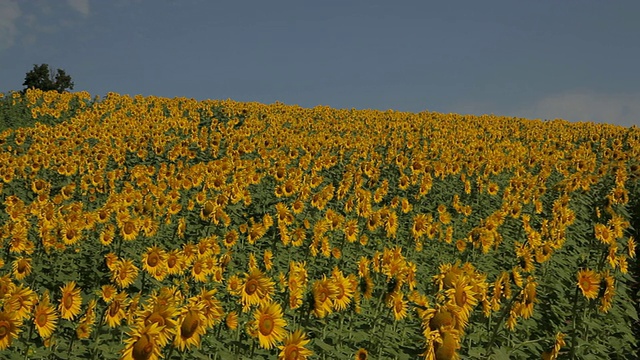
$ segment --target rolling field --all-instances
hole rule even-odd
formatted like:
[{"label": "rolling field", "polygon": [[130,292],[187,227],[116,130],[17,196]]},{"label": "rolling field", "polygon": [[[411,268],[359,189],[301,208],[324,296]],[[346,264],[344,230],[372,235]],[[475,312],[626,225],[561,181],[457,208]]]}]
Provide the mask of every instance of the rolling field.
[{"label": "rolling field", "polygon": [[511,359],[634,359],[638,344],[638,265],[636,254],[640,225],[640,129],[599,124],[528,120],[508,117],[341,109],[180,98],[133,97],[111,93],[101,100],[84,93],[29,92],[24,97],[15,92],[0,100],[20,125],[0,132],[0,357],[10,359]]}]

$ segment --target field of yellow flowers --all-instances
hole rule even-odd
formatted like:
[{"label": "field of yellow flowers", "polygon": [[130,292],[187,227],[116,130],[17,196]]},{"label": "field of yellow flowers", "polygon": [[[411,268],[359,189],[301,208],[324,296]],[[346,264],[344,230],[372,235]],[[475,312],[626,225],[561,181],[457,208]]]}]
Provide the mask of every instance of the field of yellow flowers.
[{"label": "field of yellow flowers", "polygon": [[637,239],[640,226],[640,128],[488,116],[335,109],[321,106],[309,109],[289,105],[114,95],[92,100],[88,93],[29,92],[7,94],[1,101],[24,110],[30,124],[0,132],[0,357],[4,359],[495,359],[629,359],[637,349]]}]

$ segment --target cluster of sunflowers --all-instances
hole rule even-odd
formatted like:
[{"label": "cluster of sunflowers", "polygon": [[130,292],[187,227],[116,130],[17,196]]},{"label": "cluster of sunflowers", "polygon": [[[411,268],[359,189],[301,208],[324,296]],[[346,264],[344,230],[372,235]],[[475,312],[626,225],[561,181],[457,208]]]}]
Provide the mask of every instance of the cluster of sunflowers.
[{"label": "cluster of sunflowers", "polygon": [[[35,126],[4,131],[0,136],[0,350],[29,358],[173,359],[178,357],[307,359],[312,357],[331,358],[459,359],[498,356],[551,359],[606,354],[629,355],[636,344],[630,320],[637,318],[631,290],[637,231],[632,223],[640,211],[640,132],[635,128],[487,116],[336,109],[320,106],[310,109],[284,105],[115,95],[91,103],[89,93],[61,94],[30,90],[23,96],[11,95],[12,101],[27,103]],[[36,122],[39,117],[70,117],[54,127]],[[611,339],[593,337],[597,333],[616,333]]]}]

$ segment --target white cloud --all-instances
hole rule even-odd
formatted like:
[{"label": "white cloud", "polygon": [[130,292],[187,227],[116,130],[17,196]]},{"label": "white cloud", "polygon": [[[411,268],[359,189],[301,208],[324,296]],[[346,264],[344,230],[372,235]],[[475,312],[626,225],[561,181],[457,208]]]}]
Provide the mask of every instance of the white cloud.
[{"label": "white cloud", "polygon": [[17,1],[7,0],[0,0],[0,50],[6,49],[12,46],[18,33],[16,23],[21,14],[20,8]]},{"label": "white cloud", "polygon": [[608,123],[625,126],[640,125],[640,93],[624,94],[605,94],[586,91],[575,90],[567,92],[549,95],[539,100],[532,105],[515,112],[519,116],[530,118],[551,119],[559,118],[571,121],[590,121],[602,123]]},{"label": "white cloud", "polygon": [[67,2],[72,8],[80,13],[85,17],[89,15],[90,8],[89,4],[89,0],[67,0]]}]

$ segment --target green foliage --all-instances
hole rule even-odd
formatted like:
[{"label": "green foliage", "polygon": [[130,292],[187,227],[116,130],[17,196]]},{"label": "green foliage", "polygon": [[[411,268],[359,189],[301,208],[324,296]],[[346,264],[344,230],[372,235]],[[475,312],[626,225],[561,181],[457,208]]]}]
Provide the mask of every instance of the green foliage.
[{"label": "green foliage", "polygon": [[55,91],[62,92],[67,90],[72,90],[74,86],[74,83],[69,75],[62,69],[57,69],[55,76],[50,70],[48,64],[35,65],[35,63],[33,69],[26,74],[24,83],[22,84],[25,88],[23,92],[29,89],[38,89],[44,91]]},{"label": "green foliage", "polygon": [[20,127],[25,127],[32,126],[33,122],[31,115],[26,103],[22,100],[22,96],[20,93],[12,92],[5,94],[0,94],[3,95],[0,99],[0,132],[10,128],[14,129]]}]

